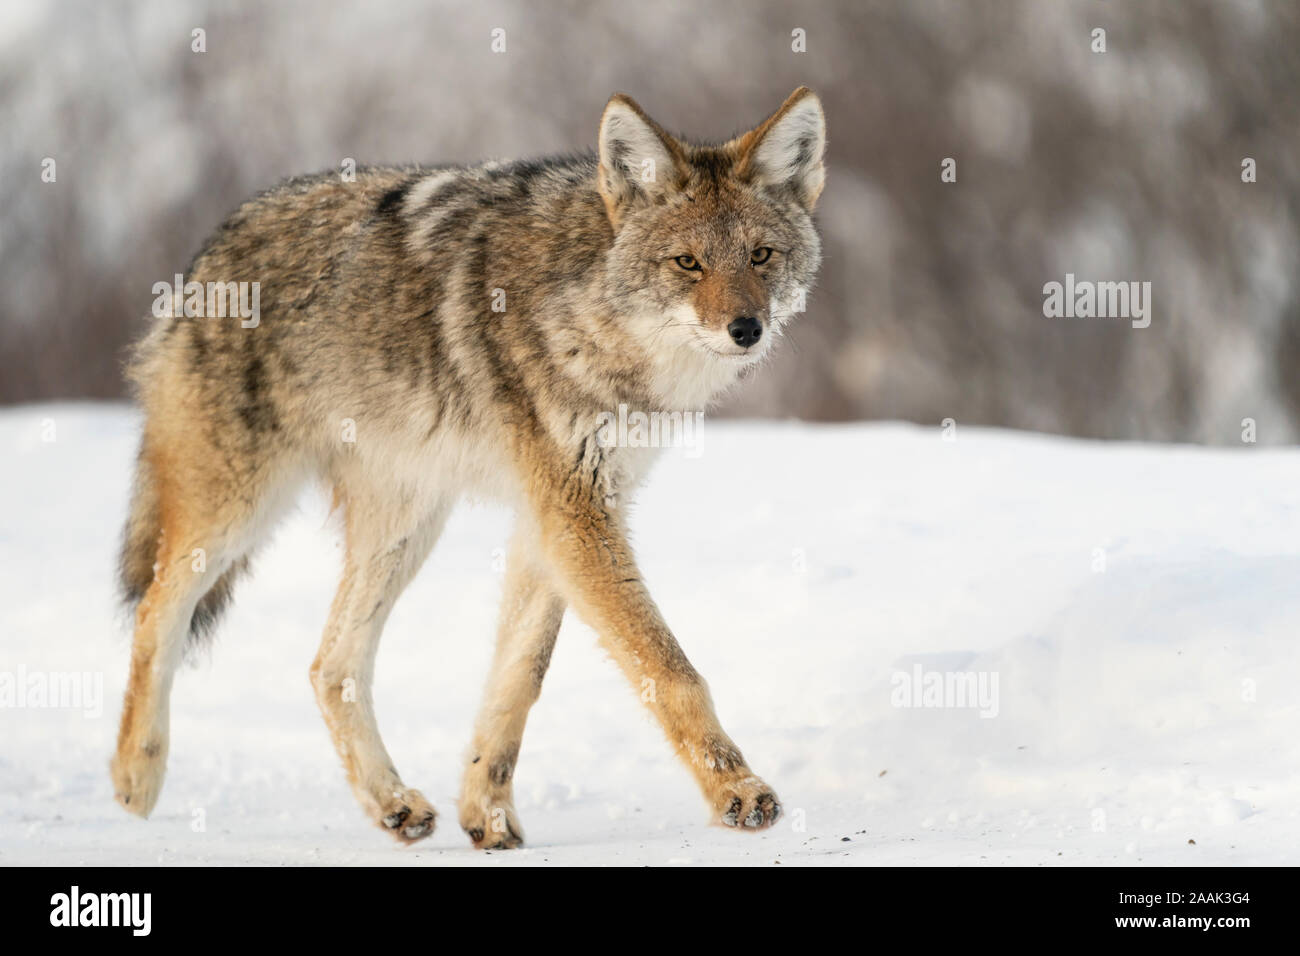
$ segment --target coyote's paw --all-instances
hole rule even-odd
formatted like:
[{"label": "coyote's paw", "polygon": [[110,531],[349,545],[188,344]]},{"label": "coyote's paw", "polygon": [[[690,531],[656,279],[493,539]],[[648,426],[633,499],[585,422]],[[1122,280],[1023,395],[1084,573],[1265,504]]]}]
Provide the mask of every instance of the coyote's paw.
[{"label": "coyote's paw", "polygon": [[120,747],[110,764],[110,774],[117,802],[128,811],[143,818],[147,818],[155,805],[162,789],[166,764],[166,749],[162,744],[154,742],[139,746]]},{"label": "coyote's paw", "polygon": [[523,830],[513,805],[508,801],[501,801],[495,804],[486,799],[476,802],[463,799],[460,811],[460,824],[476,849],[513,849],[523,844]]},{"label": "coyote's paw", "polygon": [[756,776],[748,776],[720,787],[713,800],[718,821],[726,826],[754,830],[764,829],[773,825],[781,815],[782,808],[773,790]]},{"label": "coyote's paw", "polygon": [[416,790],[403,788],[394,792],[390,798],[381,806],[378,821],[381,826],[389,831],[402,843],[413,843],[434,833],[437,814],[432,805]]}]

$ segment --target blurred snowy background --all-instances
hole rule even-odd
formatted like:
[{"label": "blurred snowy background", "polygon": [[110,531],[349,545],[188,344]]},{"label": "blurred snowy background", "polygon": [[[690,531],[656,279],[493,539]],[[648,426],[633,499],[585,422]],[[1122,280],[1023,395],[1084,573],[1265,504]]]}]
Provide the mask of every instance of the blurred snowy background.
[{"label": "blurred snowy background", "polygon": [[[183,268],[204,238],[241,199],[285,176],[357,162],[461,161],[589,149],[607,96],[626,90],[672,129],[717,139],[758,121],[801,82],[823,94],[830,124],[829,181],[820,216],[827,243],[823,278],[786,354],[726,408],[736,414],[835,420],[875,418],[991,424],[1095,437],[1239,443],[1243,417],[1256,419],[1260,443],[1290,442],[1300,431],[1300,4],[1259,0],[1049,0],[776,3],[772,0],[661,0],[654,2],[165,3],[3,2],[0,19],[0,402],[119,397],[122,347],[143,332],[153,285]],[[1071,272],[1085,279],[1152,282],[1152,324],[1044,318],[1042,286]],[[957,183],[939,181],[943,158],[957,159]],[[1243,158],[1256,160],[1258,182],[1242,183]],[[506,30],[506,52],[491,52],[491,30]],[[57,182],[41,181],[43,159],[56,160]],[[193,29],[206,30],[206,53],[191,51]],[[1092,52],[1094,28],[1106,30],[1107,52]],[[792,50],[794,29],[806,31],[806,53]]]}]

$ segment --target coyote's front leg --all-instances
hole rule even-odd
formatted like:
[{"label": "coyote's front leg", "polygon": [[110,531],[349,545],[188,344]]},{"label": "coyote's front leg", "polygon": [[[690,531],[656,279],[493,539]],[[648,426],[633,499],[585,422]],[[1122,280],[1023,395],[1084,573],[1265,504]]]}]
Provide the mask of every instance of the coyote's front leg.
[{"label": "coyote's front leg", "polygon": [[460,824],[477,848],[513,848],[523,842],[523,831],[513,804],[512,779],[529,710],[538,697],[564,613],[564,605],[536,551],[536,538],[523,515],[513,539],[501,610],[497,645],[464,776],[459,805]]},{"label": "coyote's front leg", "polygon": [[654,713],[679,756],[687,763],[713,808],[717,820],[726,825],[756,829],[772,826],[782,811],[774,791],[749,769],[740,751],[719,725],[705,681],[689,662],[643,584],[616,507],[608,503],[594,468],[582,465],[565,469],[562,457],[540,441],[529,445],[529,492],[544,554],[566,599],[592,628]]}]

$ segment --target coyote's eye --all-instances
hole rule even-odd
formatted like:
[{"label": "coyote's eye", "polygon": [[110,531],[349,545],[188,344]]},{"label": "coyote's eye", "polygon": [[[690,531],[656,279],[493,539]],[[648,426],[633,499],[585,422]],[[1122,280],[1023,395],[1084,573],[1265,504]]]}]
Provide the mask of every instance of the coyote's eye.
[{"label": "coyote's eye", "polygon": [[675,257],[674,262],[685,271],[701,271],[701,265],[695,257],[688,255]]},{"label": "coyote's eye", "polygon": [[752,265],[761,265],[767,262],[771,257],[773,250],[768,247],[761,247],[752,251],[750,259]]}]

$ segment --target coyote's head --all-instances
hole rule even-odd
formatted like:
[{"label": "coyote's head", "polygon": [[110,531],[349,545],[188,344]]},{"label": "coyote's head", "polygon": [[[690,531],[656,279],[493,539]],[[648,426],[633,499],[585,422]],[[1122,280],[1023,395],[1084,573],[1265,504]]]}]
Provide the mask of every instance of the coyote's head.
[{"label": "coyote's head", "polygon": [[599,189],[616,237],[607,261],[607,293],[633,321],[643,322],[652,348],[670,344],[714,356],[717,362],[739,368],[760,359],[783,324],[799,311],[820,261],[820,243],[810,216],[824,184],[825,122],[820,100],[810,89],[800,87],[760,126],[721,145],[693,145],[669,134],[628,97],[617,93],[605,107],[599,134]]}]

